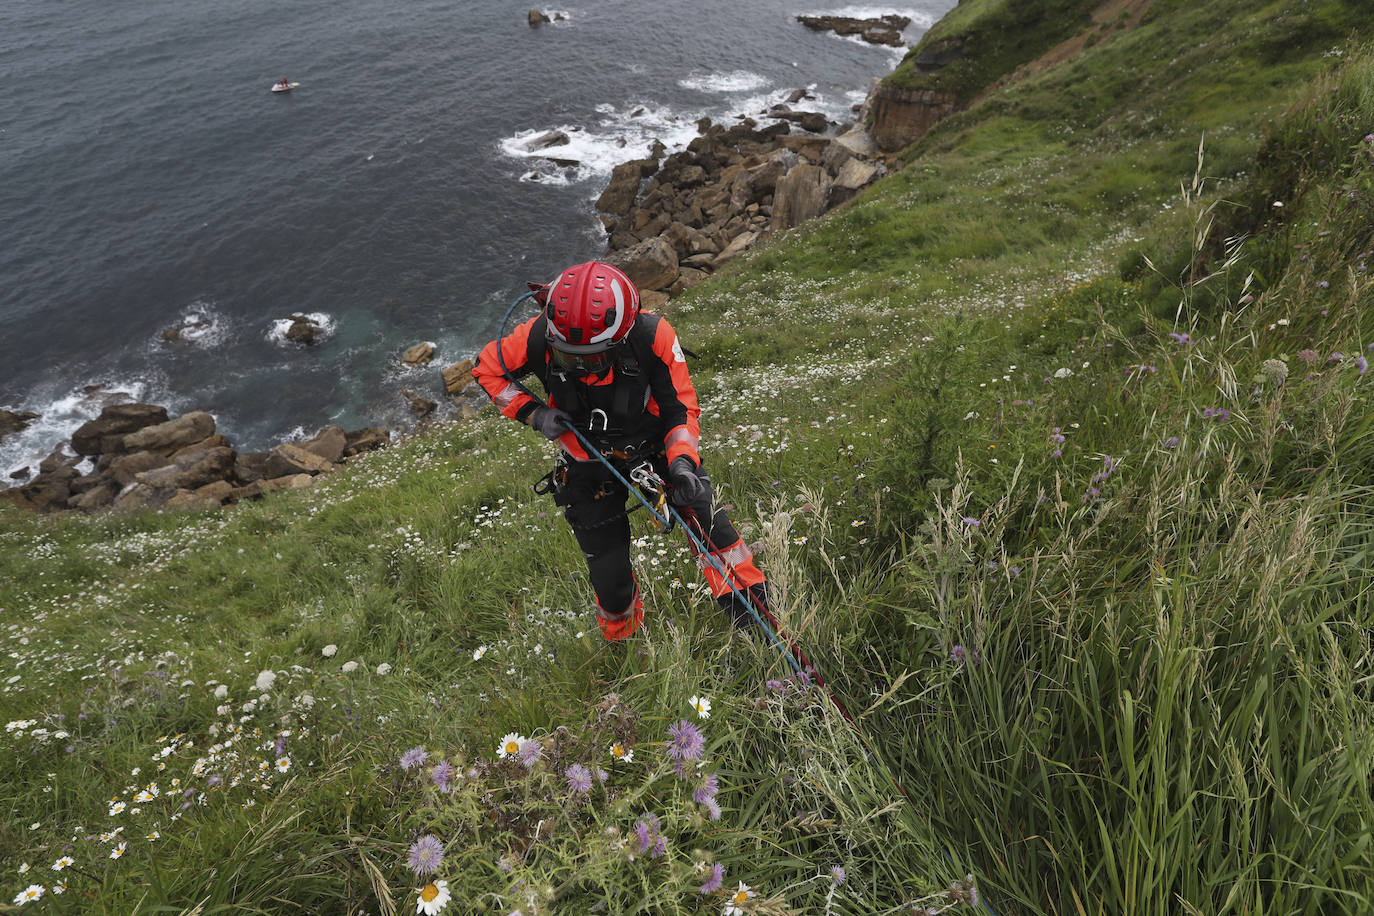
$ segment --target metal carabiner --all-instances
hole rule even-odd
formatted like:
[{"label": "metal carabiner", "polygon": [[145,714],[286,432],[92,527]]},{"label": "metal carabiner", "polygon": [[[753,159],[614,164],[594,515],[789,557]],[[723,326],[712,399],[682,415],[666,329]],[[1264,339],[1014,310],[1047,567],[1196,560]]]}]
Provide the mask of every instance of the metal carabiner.
[{"label": "metal carabiner", "polygon": [[628,476],[631,482],[647,495],[653,494],[655,498],[654,510],[659,518],[668,518],[667,524],[656,519],[655,524],[664,533],[671,531],[675,523],[675,519],[666,513],[667,497],[667,489],[663,480],[654,472],[651,462],[645,460],[631,469]]},{"label": "metal carabiner", "polygon": [[596,424],[598,415],[600,415],[601,426],[599,431],[603,433],[608,432],[609,422],[607,413],[603,409],[597,408],[591,411],[588,424],[588,430],[591,432],[598,432]]}]

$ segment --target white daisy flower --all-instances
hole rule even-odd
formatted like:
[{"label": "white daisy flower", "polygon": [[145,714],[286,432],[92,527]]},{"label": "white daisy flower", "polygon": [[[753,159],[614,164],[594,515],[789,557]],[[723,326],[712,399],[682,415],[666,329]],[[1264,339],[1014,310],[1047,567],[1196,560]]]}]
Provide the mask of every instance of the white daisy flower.
[{"label": "white daisy flower", "polygon": [[323,656],[327,658],[333,657],[338,652],[338,646],[335,644],[329,644],[323,647],[322,652]]},{"label": "white daisy flower", "polygon": [[17,906],[22,905],[39,900],[43,895],[45,888],[41,885],[30,885],[28,888],[18,894],[13,900],[13,904]]},{"label": "white daisy flower", "polygon": [[689,702],[696,711],[699,717],[703,719],[709,718],[712,704],[711,700],[707,697],[691,696]]},{"label": "white daisy flower", "polygon": [[609,747],[609,752],[614,760],[618,762],[632,762],[634,754],[633,749],[625,747],[622,743],[614,743]]},{"label": "white daisy flower", "polygon": [[290,756],[284,756],[277,759],[275,765],[277,772],[284,773],[290,770],[291,764]]},{"label": "white daisy flower", "polygon": [[109,852],[109,859],[118,859],[122,857],[127,847],[127,842],[121,842]]},{"label": "white daisy flower", "polygon": [[741,881],[738,885],[738,889],[732,894],[723,911],[723,916],[744,916],[745,912],[740,906],[756,894],[748,885]]},{"label": "white daisy flower", "polygon": [[52,866],[52,870],[56,871],[60,871],[73,864],[74,864],[74,859],[69,856],[63,856],[56,861]]},{"label": "white daisy flower", "polygon": [[513,757],[517,755],[527,739],[523,736],[516,733],[509,733],[502,738],[498,751],[498,758],[503,759]]},{"label": "white daisy flower", "polygon": [[433,916],[441,911],[451,901],[451,895],[446,881],[439,880],[428,884],[418,891],[417,908],[417,916]]}]

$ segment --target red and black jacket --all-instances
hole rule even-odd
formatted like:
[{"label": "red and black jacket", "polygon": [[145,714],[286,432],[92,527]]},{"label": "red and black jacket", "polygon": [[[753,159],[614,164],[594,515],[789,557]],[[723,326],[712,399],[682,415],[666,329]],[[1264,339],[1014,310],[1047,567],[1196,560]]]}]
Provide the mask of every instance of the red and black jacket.
[{"label": "red and black jacket", "polygon": [[[616,347],[614,362],[604,374],[579,379],[559,371],[553,363],[546,338],[546,319],[542,314],[516,327],[512,333],[485,346],[471,373],[503,414],[524,423],[538,404],[516,382],[531,374],[539,379],[548,395],[548,404],[568,412],[579,429],[599,448],[632,450],[644,447],[665,451],[668,462],[685,453],[699,466],[699,405],[675,331],[665,319],[642,311],[626,338]],[[592,460],[576,436],[570,431],[559,439],[561,447],[577,460]]]}]

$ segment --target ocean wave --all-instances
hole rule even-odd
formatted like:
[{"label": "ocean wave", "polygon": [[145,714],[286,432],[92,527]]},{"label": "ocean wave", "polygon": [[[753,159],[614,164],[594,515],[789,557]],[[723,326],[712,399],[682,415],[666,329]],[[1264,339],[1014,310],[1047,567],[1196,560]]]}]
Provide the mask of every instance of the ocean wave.
[{"label": "ocean wave", "polygon": [[[320,312],[302,313],[304,317],[321,329],[315,339],[317,343],[333,336],[337,328],[337,323],[335,318],[327,313]],[[293,342],[287,339],[286,335],[293,323],[293,319],[289,317],[272,321],[266,333],[267,339],[273,343],[282,346],[298,346]]]},{"label": "ocean wave", "polygon": [[771,85],[771,79],[751,71],[741,70],[734,71],[692,75],[678,80],[678,85],[684,88],[706,93],[721,93],[726,94],[748,92],[753,92]]}]

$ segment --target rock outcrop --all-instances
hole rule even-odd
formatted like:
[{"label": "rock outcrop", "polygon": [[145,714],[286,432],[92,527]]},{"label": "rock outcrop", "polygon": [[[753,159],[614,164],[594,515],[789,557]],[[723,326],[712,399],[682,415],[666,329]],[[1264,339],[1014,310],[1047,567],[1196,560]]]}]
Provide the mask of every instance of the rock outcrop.
[{"label": "rock outcrop", "polygon": [[[348,432],[337,426],[327,426],[306,442],[279,444],[269,452],[239,453],[225,436],[216,433],[214,417],[199,410],[169,419],[165,407],[146,404],[120,404],[105,406],[98,417],[82,425],[73,435],[69,449],[61,445],[39,464],[39,474],[24,483],[0,491],[0,499],[35,512],[84,511],[147,508],[200,508],[229,504],[277,490],[299,488],[354,456],[387,445],[391,434],[385,429],[369,428]],[[86,474],[80,468],[95,466]]]},{"label": "rock outcrop", "polygon": [[27,427],[31,421],[41,418],[38,414],[28,411],[22,411],[16,412],[0,409],[0,440],[8,435],[21,431]]},{"label": "rock outcrop", "polygon": [[869,43],[900,47],[904,44],[902,32],[910,23],[910,17],[892,14],[879,17],[861,18],[827,15],[800,15],[795,18],[808,28],[818,31],[833,31],[840,36],[857,36]]},{"label": "rock outcrop", "polygon": [[[596,205],[608,234],[607,260],[623,269],[639,286],[645,306],[652,309],[698,283],[762,239],[798,225],[848,200],[886,171],[877,148],[857,126],[836,137],[791,134],[791,118],[761,128],[750,118],[728,127],[704,119],[698,124],[699,134],[682,152],[635,160],[618,165]],[[790,98],[805,98],[805,90],[797,90]]]}]

